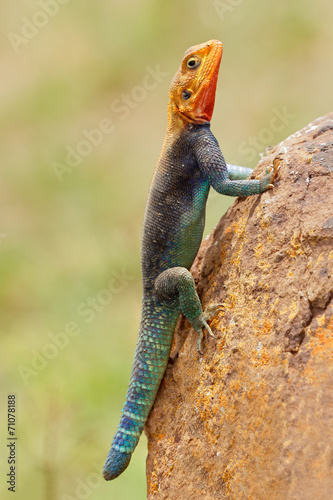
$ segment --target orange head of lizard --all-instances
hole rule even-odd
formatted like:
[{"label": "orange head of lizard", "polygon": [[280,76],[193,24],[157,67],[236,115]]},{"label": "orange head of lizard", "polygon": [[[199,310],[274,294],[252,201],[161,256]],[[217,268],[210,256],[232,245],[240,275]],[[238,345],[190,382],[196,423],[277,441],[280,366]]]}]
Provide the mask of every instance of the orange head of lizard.
[{"label": "orange head of lizard", "polygon": [[222,43],[217,40],[212,40],[205,43],[191,47],[185,53],[180,67],[172,81],[169,93],[170,100],[169,105],[169,116],[172,120],[172,115],[180,117],[182,122],[193,123],[205,123],[210,122],[214,108],[216,88],[218,75],[223,49]]}]

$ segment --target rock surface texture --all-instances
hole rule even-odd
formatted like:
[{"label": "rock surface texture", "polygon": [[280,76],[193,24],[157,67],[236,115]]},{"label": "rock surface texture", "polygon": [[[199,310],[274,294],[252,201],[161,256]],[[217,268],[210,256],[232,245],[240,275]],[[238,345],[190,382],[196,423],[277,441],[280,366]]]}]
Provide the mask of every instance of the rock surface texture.
[{"label": "rock surface texture", "polygon": [[333,113],[316,120],[275,147],[257,166],[254,175],[261,177],[276,155],[281,154],[282,161],[274,189],[257,196],[237,200],[223,217],[211,235],[203,243],[192,270],[203,305],[222,302],[225,308],[210,323],[218,339],[204,336],[202,357],[196,351],[197,335],[183,317],[179,321],[174,341],[181,344],[178,354],[168,368],[146,427],[149,443],[147,463],[148,498],[177,500],[240,499],[333,500],[333,298]]}]

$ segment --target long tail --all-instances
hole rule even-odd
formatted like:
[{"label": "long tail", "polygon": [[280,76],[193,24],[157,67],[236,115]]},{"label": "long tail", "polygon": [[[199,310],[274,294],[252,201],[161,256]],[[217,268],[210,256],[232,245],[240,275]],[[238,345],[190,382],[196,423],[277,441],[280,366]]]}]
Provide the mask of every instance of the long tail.
[{"label": "long tail", "polygon": [[120,422],[104,466],[103,475],[106,480],[114,479],[126,469],[143,430],[168,362],[174,331],[178,316],[177,312],[173,313],[161,307],[155,308],[147,301],[143,302],[142,317],[129,386]]}]

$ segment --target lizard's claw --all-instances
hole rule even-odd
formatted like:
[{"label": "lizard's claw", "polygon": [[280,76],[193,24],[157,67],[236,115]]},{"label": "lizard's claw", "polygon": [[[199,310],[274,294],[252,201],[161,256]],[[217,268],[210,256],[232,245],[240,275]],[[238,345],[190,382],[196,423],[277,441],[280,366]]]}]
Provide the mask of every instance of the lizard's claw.
[{"label": "lizard's claw", "polygon": [[224,309],[224,305],[222,304],[214,304],[216,305],[211,305],[207,307],[203,313],[203,316],[204,314],[206,320],[212,319],[216,314],[218,310],[222,310]]},{"label": "lizard's claw", "polygon": [[201,344],[203,336],[203,328],[207,329],[208,334],[217,340],[217,337],[213,333],[210,327],[207,322],[209,320],[213,318],[216,314],[218,310],[223,310],[224,306],[221,304],[214,305],[208,306],[206,310],[199,315],[195,320],[194,325],[195,330],[199,333],[197,344],[197,350],[199,354],[203,354],[201,348]]},{"label": "lizard's claw", "polygon": [[272,182],[274,180],[280,167],[280,165],[283,159],[281,156],[281,154],[278,154],[273,160],[273,166],[271,167],[271,171],[273,172]]},{"label": "lizard's claw", "polygon": [[268,177],[269,181],[269,182],[265,188],[265,190],[271,189],[275,187],[273,183],[277,175],[280,165],[282,161],[280,154],[273,159],[273,163],[272,166],[271,166],[266,169],[266,174],[265,178],[267,179]]}]

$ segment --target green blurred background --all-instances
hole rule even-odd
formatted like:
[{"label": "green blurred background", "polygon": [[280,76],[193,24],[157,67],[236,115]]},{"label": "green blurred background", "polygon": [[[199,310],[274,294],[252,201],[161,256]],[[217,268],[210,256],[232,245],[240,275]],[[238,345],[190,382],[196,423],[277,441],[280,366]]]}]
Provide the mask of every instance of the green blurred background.
[{"label": "green blurred background", "polygon": [[[60,499],[146,499],[145,462],[147,441],[143,436],[127,471],[115,481],[106,484],[99,475],[117,424],[127,387],[139,323],[141,294],[140,267],[140,232],[147,190],[165,135],[168,86],[187,47],[216,37],[225,44],[212,128],[228,161],[254,167],[261,151],[287,137],[313,119],[332,110],[333,3],[329,0],[263,1],[153,1],[59,0],[2,2],[0,9],[1,37],[1,180],[0,184],[1,360],[1,437],[0,462],[1,498],[12,498],[5,483],[8,470],[6,444],[7,394],[17,394],[17,499],[51,500]],[[207,235],[232,201],[213,194],[208,206]],[[64,167],[70,147],[82,151],[73,168]],[[104,134],[91,134],[99,125],[110,128]],[[96,144],[81,143],[89,134]],[[160,71],[155,80],[151,71]]]}]

